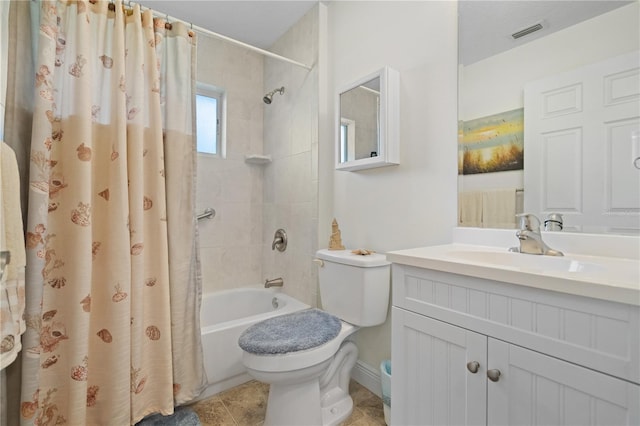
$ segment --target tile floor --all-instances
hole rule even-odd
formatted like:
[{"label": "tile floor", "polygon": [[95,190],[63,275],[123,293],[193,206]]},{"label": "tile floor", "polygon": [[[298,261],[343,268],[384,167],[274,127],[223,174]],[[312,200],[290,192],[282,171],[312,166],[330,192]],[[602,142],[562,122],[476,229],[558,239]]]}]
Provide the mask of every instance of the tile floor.
[{"label": "tile floor", "polygon": [[[257,426],[262,425],[264,418],[268,396],[268,385],[255,381],[250,381],[204,400],[190,406],[197,414],[203,426]],[[354,401],[354,409],[352,415],[345,421],[344,426],[385,426],[382,403],[381,399],[360,384],[352,380],[350,384],[350,393]]]}]

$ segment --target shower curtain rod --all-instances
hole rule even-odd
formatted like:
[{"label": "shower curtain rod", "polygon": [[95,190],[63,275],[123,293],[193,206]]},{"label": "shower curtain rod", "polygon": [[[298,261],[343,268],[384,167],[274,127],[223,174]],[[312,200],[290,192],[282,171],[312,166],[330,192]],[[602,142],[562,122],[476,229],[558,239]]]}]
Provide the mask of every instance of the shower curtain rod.
[{"label": "shower curtain rod", "polygon": [[[196,25],[178,18],[161,13],[151,9],[153,13],[159,17],[163,17],[168,21],[181,22],[189,26],[191,29],[204,34],[212,36],[261,54],[265,56],[280,60],[309,70],[313,68],[305,64],[277,54],[226,36]],[[142,10],[144,6],[138,3],[127,1],[128,5],[138,4]]]}]

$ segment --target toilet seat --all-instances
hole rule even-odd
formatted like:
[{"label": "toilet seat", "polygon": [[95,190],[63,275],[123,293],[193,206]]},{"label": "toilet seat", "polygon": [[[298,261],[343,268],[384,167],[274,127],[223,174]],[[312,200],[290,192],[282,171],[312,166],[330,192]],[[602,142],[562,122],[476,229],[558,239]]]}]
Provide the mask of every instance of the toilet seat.
[{"label": "toilet seat", "polygon": [[331,340],[337,336],[341,328],[341,321],[336,317],[318,309],[308,309],[301,311],[274,317],[252,325],[245,330],[239,338],[238,344],[244,351],[260,355],[268,355],[283,354],[315,348]]},{"label": "toilet seat", "polygon": [[350,335],[357,331],[358,327],[338,319],[340,323],[340,329],[335,337],[315,347],[307,349],[292,352],[277,354],[256,354],[243,350],[243,364],[249,369],[265,372],[285,372],[297,370],[310,367],[328,360],[335,355],[344,340]]}]

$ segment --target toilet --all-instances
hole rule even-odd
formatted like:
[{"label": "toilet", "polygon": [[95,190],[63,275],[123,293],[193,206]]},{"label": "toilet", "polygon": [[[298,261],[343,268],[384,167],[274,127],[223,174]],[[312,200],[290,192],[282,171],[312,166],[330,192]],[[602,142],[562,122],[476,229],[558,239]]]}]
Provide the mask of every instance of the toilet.
[{"label": "toilet", "polygon": [[323,309],[311,309],[271,318],[251,326],[239,337],[239,344],[243,351],[243,363],[249,375],[270,386],[264,426],[336,425],[348,418],[353,409],[353,402],[349,394],[350,375],[358,357],[358,349],[351,339],[359,328],[382,324],[386,320],[389,300],[390,276],[390,264],[384,255],[374,253],[366,256],[354,254],[347,250],[317,250],[315,262],[319,265],[320,293]]}]

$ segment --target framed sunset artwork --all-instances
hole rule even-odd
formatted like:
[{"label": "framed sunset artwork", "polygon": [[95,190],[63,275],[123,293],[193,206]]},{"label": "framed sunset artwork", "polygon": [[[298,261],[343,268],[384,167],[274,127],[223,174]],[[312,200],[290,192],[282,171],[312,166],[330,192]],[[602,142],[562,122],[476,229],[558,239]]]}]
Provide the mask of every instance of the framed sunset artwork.
[{"label": "framed sunset artwork", "polygon": [[460,121],[458,130],[459,144],[458,168],[459,174],[467,175],[474,174],[516,170],[523,170],[524,146],[524,108],[517,109],[467,121]]}]

